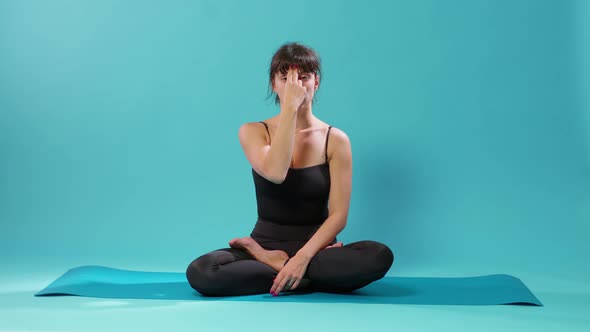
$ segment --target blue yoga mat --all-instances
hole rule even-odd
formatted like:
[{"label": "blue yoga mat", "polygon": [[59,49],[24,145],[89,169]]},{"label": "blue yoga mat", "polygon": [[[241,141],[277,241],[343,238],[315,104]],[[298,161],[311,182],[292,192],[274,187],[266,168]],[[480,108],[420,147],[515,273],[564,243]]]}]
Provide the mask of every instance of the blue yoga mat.
[{"label": "blue yoga mat", "polygon": [[71,295],[104,298],[157,299],[211,301],[227,300],[231,301],[294,302],[338,303],[408,304],[447,305],[482,305],[513,304],[542,306],[542,304],[523,283],[520,279],[504,274],[498,274],[474,277],[448,278],[402,277],[385,277],[363,288],[347,294],[336,294],[317,292],[285,292],[275,298],[269,294],[223,297],[211,297],[202,295],[191,288],[184,273],[164,272],[150,272],[123,270],[100,266],[81,266],[70,270],[35,295],[42,296]]}]

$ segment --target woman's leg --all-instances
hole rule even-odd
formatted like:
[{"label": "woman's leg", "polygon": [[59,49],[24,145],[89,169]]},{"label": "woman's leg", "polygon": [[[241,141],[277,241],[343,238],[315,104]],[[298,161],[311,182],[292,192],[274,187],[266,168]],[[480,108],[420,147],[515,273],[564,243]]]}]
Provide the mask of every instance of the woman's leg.
[{"label": "woman's leg", "polygon": [[394,257],[393,252],[385,245],[381,243],[373,241],[360,241],[345,245],[341,247],[324,249],[317,253],[311,260],[307,270],[307,276],[311,281],[311,286],[314,290],[328,292],[348,292],[365,286],[372,282],[382,278],[387,272],[393,263]]},{"label": "woman's leg", "polygon": [[266,264],[259,262],[245,250],[233,248],[223,248],[203,255],[194,260],[188,267],[186,273],[189,285],[203,295],[216,296],[247,295],[269,292],[277,273],[273,268]]}]

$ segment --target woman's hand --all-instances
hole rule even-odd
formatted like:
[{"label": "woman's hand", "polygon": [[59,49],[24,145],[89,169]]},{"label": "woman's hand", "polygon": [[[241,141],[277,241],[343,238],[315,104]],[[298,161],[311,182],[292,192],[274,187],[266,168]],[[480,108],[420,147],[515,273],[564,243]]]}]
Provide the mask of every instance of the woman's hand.
[{"label": "woman's hand", "polygon": [[299,80],[299,70],[295,64],[294,66],[290,67],[287,73],[287,77],[286,82],[283,89],[284,102],[285,106],[292,110],[296,111],[300,108],[303,103],[305,99],[306,94],[306,90],[303,86],[302,80]]},{"label": "woman's hand", "polygon": [[[275,278],[274,282],[271,288],[270,293],[275,296],[284,290],[293,290],[298,287],[308,267],[310,260],[302,256],[295,255],[291,258],[288,261],[282,268]],[[323,248],[325,249],[341,247],[343,246],[343,242],[338,242]]]},{"label": "woman's hand", "polygon": [[286,290],[293,290],[297,288],[304,276],[310,261],[302,256],[294,255],[296,256],[291,257],[285,266],[284,265],[277,275],[271,288],[270,293],[274,296],[278,295],[281,291]]}]

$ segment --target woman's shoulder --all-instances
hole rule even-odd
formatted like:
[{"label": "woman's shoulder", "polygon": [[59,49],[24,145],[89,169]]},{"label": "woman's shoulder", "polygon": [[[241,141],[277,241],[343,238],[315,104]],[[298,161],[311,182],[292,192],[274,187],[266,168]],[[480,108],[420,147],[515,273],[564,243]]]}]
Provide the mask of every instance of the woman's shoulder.
[{"label": "woman's shoulder", "polygon": [[335,157],[340,160],[349,160],[351,157],[351,147],[350,140],[347,134],[342,130],[336,127],[331,126],[329,136],[327,142],[327,146],[328,160],[330,161],[334,160],[334,156]]},{"label": "woman's shoulder", "polygon": [[330,141],[334,141],[338,144],[349,144],[350,140],[346,132],[343,130],[337,127],[333,126],[330,125]]},{"label": "woman's shoulder", "polygon": [[242,123],[239,128],[239,131],[261,131],[259,130],[265,131],[265,127],[273,128],[273,125],[272,120],[268,119],[266,120],[262,120],[246,122]]},{"label": "woman's shoulder", "polygon": [[245,122],[240,125],[240,127],[249,126],[263,126],[262,122],[268,125],[270,124],[268,120],[258,120],[260,121],[255,121]]},{"label": "woman's shoulder", "polygon": [[267,141],[266,136],[266,130],[263,124],[258,121],[248,122],[241,124],[238,130],[238,135],[240,142],[244,145],[250,142],[257,141]]},{"label": "woman's shoulder", "polygon": [[265,125],[268,126],[272,126],[266,121],[260,120],[262,121],[254,121],[242,123],[239,128],[240,133],[241,132],[246,131],[256,131],[256,132],[261,130],[264,131]]}]

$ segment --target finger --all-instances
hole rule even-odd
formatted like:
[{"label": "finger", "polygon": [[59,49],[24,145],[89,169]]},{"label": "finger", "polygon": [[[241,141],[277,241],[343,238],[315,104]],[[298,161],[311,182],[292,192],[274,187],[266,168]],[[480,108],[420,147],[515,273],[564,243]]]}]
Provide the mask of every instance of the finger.
[{"label": "finger", "polygon": [[273,289],[271,290],[271,294],[275,296],[278,295],[282,288],[281,283],[283,283],[281,279],[281,281],[277,280],[276,282],[275,280],[275,285],[273,285]]},{"label": "finger", "polygon": [[291,290],[293,289],[295,284],[297,280],[296,278],[293,278],[289,280],[285,287],[285,290]]},{"label": "finger", "polygon": [[280,292],[284,290],[286,283],[287,285],[288,279],[289,278],[284,278],[279,285],[279,286],[276,291],[275,294],[280,294]]},{"label": "finger", "polygon": [[270,290],[270,293],[274,295],[276,292],[276,288],[277,290],[280,282],[279,275],[277,275]]},{"label": "finger", "polygon": [[284,286],[284,282],[281,282],[277,284],[277,288],[276,286],[274,293],[273,291],[273,295],[279,295],[282,290]]},{"label": "finger", "polygon": [[294,65],[290,65],[288,72],[287,81],[293,83],[295,83],[296,82],[295,73],[296,72],[295,67]]},{"label": "finger", "polygon": [[275,278],[274,282],[271,288],[270,293],[274,295],[278,293],[280,285],[283,281],[286,281],[284,275],[279,272]]},{"label": "finger", "polygon": [[287,72],[287,82],[292,82],[293,71],[292,66],[293,65],[290,65]]},{"label": "finger", "polygon": [[289,290],[290,284],[291,283],[289,279],[285,284],[282,290],[285,291]]}]

